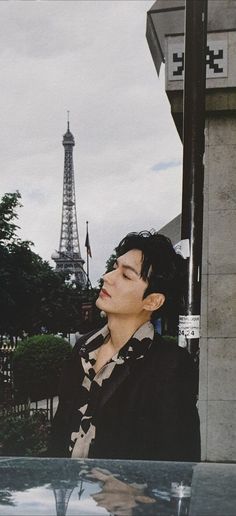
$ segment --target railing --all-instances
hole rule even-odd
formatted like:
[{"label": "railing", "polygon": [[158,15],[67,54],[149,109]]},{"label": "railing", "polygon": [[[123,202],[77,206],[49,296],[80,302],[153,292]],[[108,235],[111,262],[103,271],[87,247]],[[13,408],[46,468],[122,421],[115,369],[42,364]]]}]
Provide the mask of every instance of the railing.
[{"label": "railing", "polygon": [[8,391],[10,386],[11,390],[13,390],[13,379],[12,364],[13,354],[15,347],[7,346],[7,344],[3,344],[1,348],[0,349],[0,387],[1,385],[0,399],[1,401],[1,396],[3,391],[5,390],[4,387],[8,386]]},{"label": "railing", "polygon": [[8,401],[0,402],[0,417],[6,415],[13,414],[18,415],[23,418],[26,415],[31,415],[37,412],[45,413],[47,420],[51,423],[53,418],[55,405],[54,398],[48,398],[41,401],[36,401],[28,403],[26,402],[15,402],[14,399],[10,402]]}]

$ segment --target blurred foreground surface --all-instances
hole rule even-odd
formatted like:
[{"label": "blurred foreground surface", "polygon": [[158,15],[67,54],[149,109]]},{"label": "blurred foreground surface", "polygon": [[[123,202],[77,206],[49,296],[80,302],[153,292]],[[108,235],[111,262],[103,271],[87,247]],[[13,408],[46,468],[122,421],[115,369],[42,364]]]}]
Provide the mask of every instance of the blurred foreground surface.
[{"label": "blurred foreground surface", "polygon": [[32,516],[45,515],[70,516],[74,515],[91,516],[140,516],[235,516],[236,498],[235,488],[236,474],[236,464],[179,463],[171,462],[104,460],[14,458],[6,457],[0,459],[0,514],[6,516]]}]

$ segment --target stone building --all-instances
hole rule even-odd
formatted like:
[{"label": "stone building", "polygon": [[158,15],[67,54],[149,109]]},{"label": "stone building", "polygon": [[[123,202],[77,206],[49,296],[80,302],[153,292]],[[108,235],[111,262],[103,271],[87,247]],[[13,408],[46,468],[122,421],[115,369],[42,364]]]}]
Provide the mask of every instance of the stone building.
[{"label": "stone building", "polygon": [[[236,455],[236,56],[236,0],[208,0],[208,26],[206,72],[205,171],[204,194],[203,250],[201,322],[200,357],[200,380],[199,407],[201,422],[202,448],[202,460],[213,461],[236,461]],[[185,0],[157,0],[147,15],[147,39],[154,63],[158,73],[162,62],[165,62],[165,70],[166,78],[165,87],[171,106],[172,115],[178,132],[182,137],[183,105],[184,24]],[[175,221],[176,228],[180,226],[179,219]]]}]

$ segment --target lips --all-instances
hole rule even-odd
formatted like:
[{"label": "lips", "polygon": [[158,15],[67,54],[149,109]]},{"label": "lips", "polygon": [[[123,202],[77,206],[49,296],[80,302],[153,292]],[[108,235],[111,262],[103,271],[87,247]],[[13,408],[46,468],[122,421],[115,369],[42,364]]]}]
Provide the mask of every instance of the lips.
[{"label": "lips", "polygon": [[105,290],[107,289],[102,288],[100,292],[100,296],[106,298],[104,297],[109,297],[110,298],[111,297],[109,293]]}]

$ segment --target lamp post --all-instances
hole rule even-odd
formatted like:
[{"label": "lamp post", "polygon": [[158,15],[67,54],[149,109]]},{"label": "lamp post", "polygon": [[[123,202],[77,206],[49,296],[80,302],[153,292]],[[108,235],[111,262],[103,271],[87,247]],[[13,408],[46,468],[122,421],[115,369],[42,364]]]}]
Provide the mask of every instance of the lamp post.
[{"label": "lamp post", "polygon": [[184,97],[183,172],[182,217],[181,239],[189,241],[189,257],[187,261],[187,269],[184,299],[185,304],[184,313],[179,320],[179,345],[188,348],[189,352],[195,356],[197,361],[199,345],[201,292],[202,233],[203,229],[203,216],[204,150],[205,104],[206,54],[207,19],[207,0],[186,0],[185,19],[185,46]]}]

